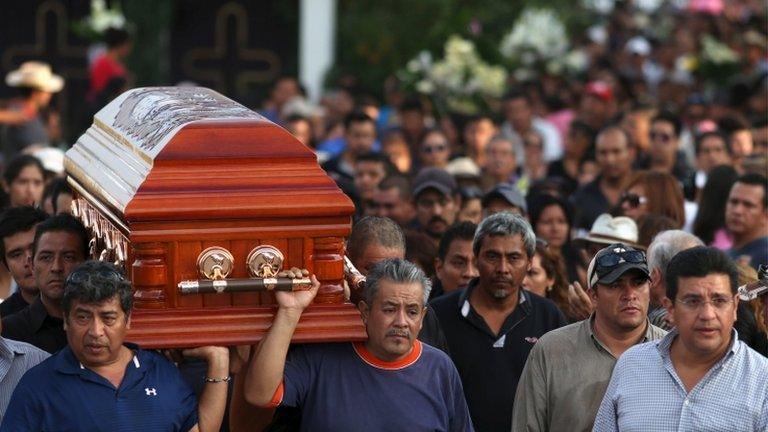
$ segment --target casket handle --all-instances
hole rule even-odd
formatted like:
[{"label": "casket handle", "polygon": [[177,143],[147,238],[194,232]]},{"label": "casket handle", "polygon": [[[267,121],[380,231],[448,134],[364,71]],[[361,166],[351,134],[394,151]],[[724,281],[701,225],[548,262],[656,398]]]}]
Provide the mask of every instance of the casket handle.
[{"label": "casket handle", "polygon": [[226,279],[222,280],[190,280],[182,281],[177,285],[181,294],[197,294],[214,293],[237,292],[272,291],[284,291],[305,290],[311,288],[312,282],[310,278],[292,278],[281,277],[277,278]]}]

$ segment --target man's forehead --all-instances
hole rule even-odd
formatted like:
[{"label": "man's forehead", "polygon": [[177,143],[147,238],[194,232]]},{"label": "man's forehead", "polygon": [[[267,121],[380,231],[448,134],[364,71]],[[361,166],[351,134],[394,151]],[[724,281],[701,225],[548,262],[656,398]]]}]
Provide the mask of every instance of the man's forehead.
[{"label": "man's forehead", "polygon": [[712,273],[702,277],[680,277],[678,281],[678,296],[682,296],[687,294],[696,295],[700,295],[708,293],[716,293],[731,294],[730,278],[728,275],[720,273]]},{"label": "man's forehead", "polygon": [[472,240],[457,238],[452,241],[449,246],[448,251],[448,255],[472,255]]},{"label": "man's forehead", "polygon": [[34,227],[26,231],[22,231],[3,237],[3,240],[6,251],[10,248],[14,246],[27,246],[33,242],[35,233]]},{"label": "man's forehead", "polygon": [[74,311],[88,311],[96,313],[113,312],[122,312],[122,307],[116,294],[108,299],[100,302],[82,302],[79,300],[74,300],[71,309]]},{"label": "man's forehead", "polygon": [[379,281],[379,287],[375,299],[383,303],[394,304],[410,304],[415,303],[419,304],[423,303],[423,286],[419,282],[403,283],[399,283],[384,279]]},{"label": "man's forehead", "polygon": [[523,240],[521,234],[515,234],[511,235],[490,235],[483,239],[480,249],[481,252],[485,250],[492,250],[506,253],[510,253],[524,250]]},{"label": "man's forehead", "polygon": [[403,259],[405,255],[405,251],[401,249],[394,247],[389,247],[376,243],[371,243],[367,244],[363,251],[363,255],[367,258],[377,258],[377,261],[386,259],[391,258],[399,258]]},{"label": "man's forehead", "polygon": [[66,231],[48,231],[42,234],[41,234],[38,242],[40,245],[44,244],[52,246],[58,246],[62,245],[69,246],[76,246],[79,244],[80,240],[76,234]]}]

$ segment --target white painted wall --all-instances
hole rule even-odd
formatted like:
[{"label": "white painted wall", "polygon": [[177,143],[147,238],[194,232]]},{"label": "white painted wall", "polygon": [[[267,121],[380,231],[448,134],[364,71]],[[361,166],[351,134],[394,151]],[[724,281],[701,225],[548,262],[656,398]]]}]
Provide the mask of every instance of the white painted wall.
[{"label": "white painted wall", "polygon": [[299,78],[301,83],[306,86],[309,99],[313,102],[318,102],[322,94],[322,88],[324,76],[333,64],[336,30],[337,0],[300,0],[299,69]]}]

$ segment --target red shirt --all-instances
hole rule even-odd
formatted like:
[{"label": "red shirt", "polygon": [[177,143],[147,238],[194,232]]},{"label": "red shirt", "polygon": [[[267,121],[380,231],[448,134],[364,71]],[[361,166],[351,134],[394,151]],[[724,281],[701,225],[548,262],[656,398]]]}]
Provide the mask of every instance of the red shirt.
[{"label": "red shirt", "polygon": [[95,60],[92,65],[90,71],[90,88],[89,92],[92,97],[94,97],[105,88],[109,81],[115,77],[126,77],[126,71],[122,64],[105,54]]}]

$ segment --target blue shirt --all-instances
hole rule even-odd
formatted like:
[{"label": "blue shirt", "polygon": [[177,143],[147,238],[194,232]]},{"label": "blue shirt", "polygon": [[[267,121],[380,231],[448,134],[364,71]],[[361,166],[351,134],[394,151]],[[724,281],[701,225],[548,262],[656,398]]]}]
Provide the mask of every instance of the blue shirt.
[{"label": "blue shirt", "polygon": [[272,402],[302,408],[302,431],[319,431],[472,431],[472,427],[459,376],[450,359],[441,351],[416,340],[412,352],[399,362],[384,362],[373,356],[362,343],[349,343],[295,346],[290,352],[285,366],[284,379]]},{"label": "blue shirt", "polygon": [[188,431],[198,423],[197,402],[191,389],[183,380],[176,367],[157,353],[141,350],[134,345],[125,345],[134,350],[133,360],[127,364],[124,378],[117,389],[108,380],[81,365],[68,346],[52,357],[33,368],[22,378],[13,394],[0,431],[110,431]]},{"label": "blue shirt", "polygon": [[0,422],[2,420],[14,389],[26,371],[38,364],[51,355],[27,343],[7,339],[0,337]]},{"label": "blue shirt", "polygon": [[687,392],[673,365],[670,355],[670,346],[679,332],[675,329],[662,339],[632,347],[621,356],[615,368],[595,422],[594,431],[667,431],[690,432],[721,431],[768,431],[768,359],[755,352],[737,338],[736,330],[732,332],[730,348],[722,359],[710,369],[691,391]]}]

